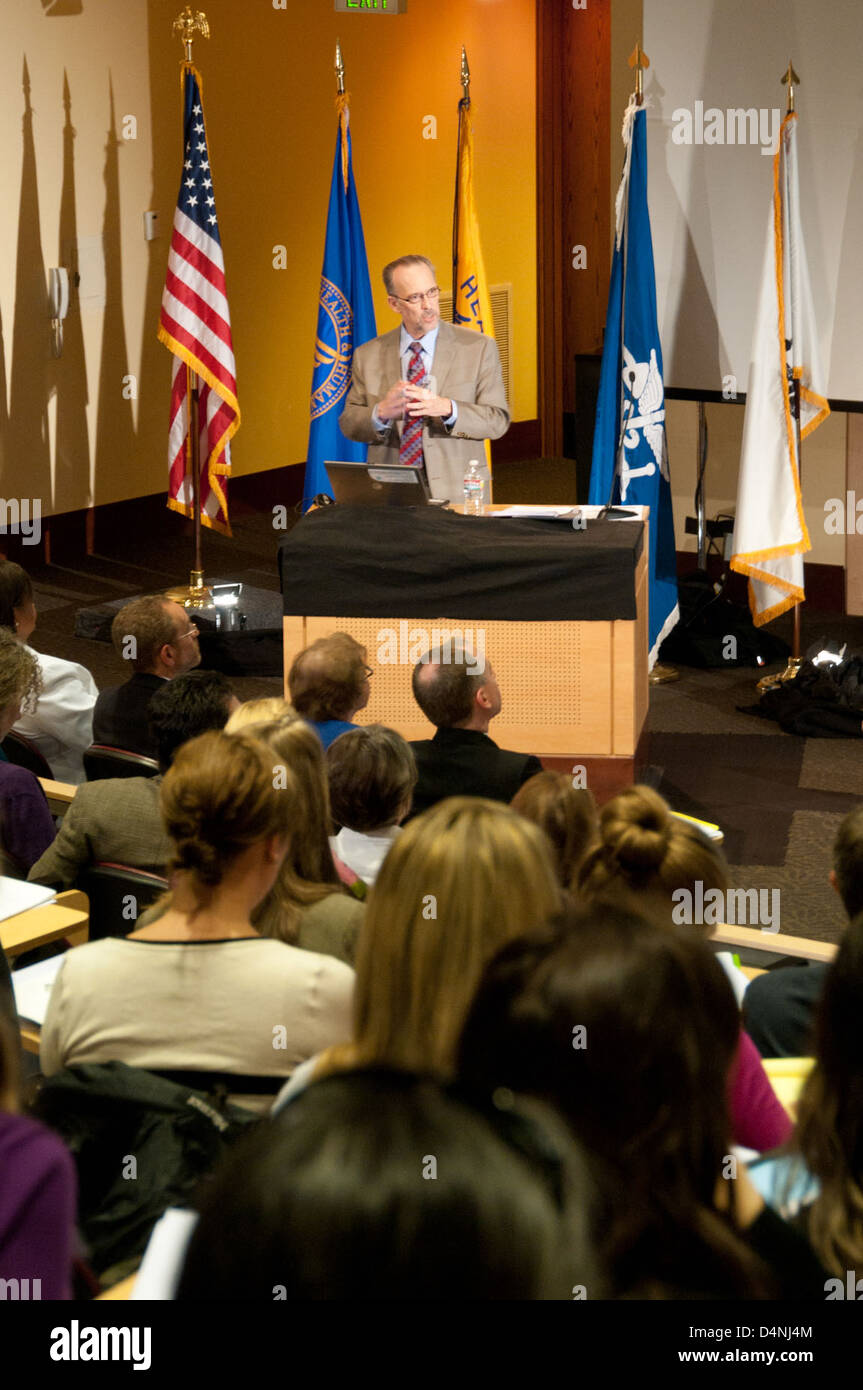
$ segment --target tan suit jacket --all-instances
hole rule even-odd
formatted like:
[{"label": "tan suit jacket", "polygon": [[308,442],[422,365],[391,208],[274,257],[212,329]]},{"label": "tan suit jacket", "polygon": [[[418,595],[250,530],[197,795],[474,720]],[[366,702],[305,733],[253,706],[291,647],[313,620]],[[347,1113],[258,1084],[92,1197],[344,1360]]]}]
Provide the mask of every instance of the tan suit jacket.
[{"label": "tan suit jacket", "polygon": [[106,861],[162,873],[173,848],[162,826],[159,800],[162,777],[102,779],[79,786],[54,841],[33,866],[28,876],[30,881],[67,888],[73,884],[79,872],[94,863]]},{"label": "tan suit jacket", "polygon": [[[497,346],[492,338],[474,331],[440,322],[431,371],[436,383],[436,394],[456,401],[459,415],[451,432],[438,417],[425,420],[423,431],[423,454],[432,496],[458,502],[462,500],[465,468],[473,457],[485,464],[482,440],[500,438],[507,430],[510,419]],[[397,464],[402,421],[393,421],[383,435],[375,430],[371,417],[373,408],[402,376],[399,351],[401,327],[357,347],[353,357],[351,386],[339,425],[348,438],[369,444],[369,464]]]}]

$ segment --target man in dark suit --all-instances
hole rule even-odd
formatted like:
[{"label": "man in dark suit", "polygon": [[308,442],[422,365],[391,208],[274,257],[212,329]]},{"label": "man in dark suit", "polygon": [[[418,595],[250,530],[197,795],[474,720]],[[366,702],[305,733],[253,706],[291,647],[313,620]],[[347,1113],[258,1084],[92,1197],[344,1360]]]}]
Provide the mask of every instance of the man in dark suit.
[{"label": "man in dark suit", "polygon": [[112,624],[112,640],[118,655],[132,665],[133,674],[125,684],[102,691],[97,698],[93,716],[93,742],[156,758],[159,750],[148,726],[147,713],[151,698],[166,682],[193,669],[201,660],[197,629],[182,606],[156,594],[133,600],[119,611]]},{"label": "man in dark suit", "polygon": [[149,712],[160,766],[159,776],[104,779],[79,785],[54,841],[31,868],[28,880],[62,888],[71,887],[80,871],[95,863],[108,862],[162,873],[170,852],[170,844],[162,825],[160,802],[162,774],[167,771],[179,746],[210,729],[221,730],[239,702],[223,674],[196,670],[163,685],[153,697]]},{"label": "man in dark suit", "polygon": [[[486,470],[483,440],[500,438],[507,430],[510,418],[497,346],[493,338],[480,332],[442,322],[434,267],[427,258],[410,254],[390,263],[382,271],[390,308],[401,316],[402,326],[357,347],[353,352],[351,386],[339,424],[347,438],[370,444],[367,461],[371,464],[423,463],[432,495],[455,502],[462,499],[465,470],[473,458]],[[422,425],[412,450],[406,448],[405,429],[413,420]]]},{"label": "man in dark suit", "polygon": [[[454,643],[451,651],[427,653],[414,668],[412,682],[414,697],[425,715],[438,729],[433,739],[411,742],[418,773],[411,814],[415,816],[448,796],[465,795],[484,797],[508,803],[524,782],[543,769],[537,756],[500,749],[487,734],[490,722],[502,709],[501,693],[490,663],[479,664],[471,654]],[[452,661],[440,660],[442,655],[454,657]]]}]

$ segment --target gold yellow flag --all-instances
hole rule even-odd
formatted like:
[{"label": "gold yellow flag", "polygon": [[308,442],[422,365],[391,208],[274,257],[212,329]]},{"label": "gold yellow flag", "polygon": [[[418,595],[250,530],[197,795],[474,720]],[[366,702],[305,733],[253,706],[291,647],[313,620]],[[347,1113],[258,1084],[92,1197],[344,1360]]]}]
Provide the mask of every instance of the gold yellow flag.
[{"label": "gold yellow flag", "polygon": [[[462,98],[459,102],[457,169],[453,235],[453,323],[495,337],[489,291],[482,253],[474,197],[473,174],[473,133],[470,101]],[[486,459],[491,473],[490,441],[485,440]]]}]

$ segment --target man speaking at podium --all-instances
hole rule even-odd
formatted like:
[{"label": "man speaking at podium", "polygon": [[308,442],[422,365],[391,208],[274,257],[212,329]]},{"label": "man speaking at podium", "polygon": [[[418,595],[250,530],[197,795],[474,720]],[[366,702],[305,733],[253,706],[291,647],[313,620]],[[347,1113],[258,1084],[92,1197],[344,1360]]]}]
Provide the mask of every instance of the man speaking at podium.
[{"label": "man speaking at podium", "polygon": [[431,496],[455,502],[462,499],[465,469],[472,458],[483,462],[482,440],[502,437],[511,422],[497,347],[492,337],[440,321],[439,289],[432,263],[424,256],[408,255],[389,263],[382,272],[390,307],[401,316],[401,327],[357,347],[353,355],[351,386],[339,425],[349,439],[369,443],[369,465],[424,464]]}]

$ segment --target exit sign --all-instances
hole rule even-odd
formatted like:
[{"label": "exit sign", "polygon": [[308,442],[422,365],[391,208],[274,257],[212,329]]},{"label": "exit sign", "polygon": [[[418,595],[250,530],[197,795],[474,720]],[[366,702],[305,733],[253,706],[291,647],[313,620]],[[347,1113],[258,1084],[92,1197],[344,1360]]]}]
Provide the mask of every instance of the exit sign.
[{"label": "exit sign", "polygon": [[379,14],[394,14],[407,13],[407,0],[335,0],[334,8],[336,12]]}]

